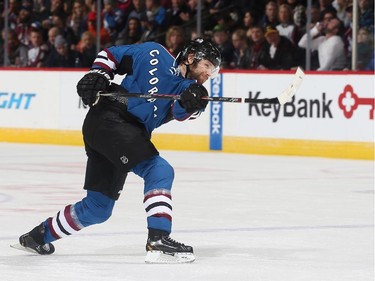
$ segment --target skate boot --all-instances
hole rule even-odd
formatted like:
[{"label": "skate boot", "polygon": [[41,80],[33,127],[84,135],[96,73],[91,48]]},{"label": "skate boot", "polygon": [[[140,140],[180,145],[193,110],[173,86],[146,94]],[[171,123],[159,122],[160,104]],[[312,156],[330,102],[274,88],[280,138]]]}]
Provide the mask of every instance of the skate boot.
[{"label": "skate boot", "polygon": [[45,244],[43,238],[45,230],[42,222],[41,224],[33,229],[29,232],[20,236],[19,241],[20,245],[24,247],[27,251],[33,252],[42,255],[49,255],[53,253],[54,253],[55,249],[53,245],[54,244],[49,243]]},{"label": "skate boot", "polygon": [[193,248],[178,242],[172,239],[167,232],[162,231],[158,230],[150,229],[146,246],[147,253],[145,261],[147,263],[192,263],[195,259],[193,252]]}]

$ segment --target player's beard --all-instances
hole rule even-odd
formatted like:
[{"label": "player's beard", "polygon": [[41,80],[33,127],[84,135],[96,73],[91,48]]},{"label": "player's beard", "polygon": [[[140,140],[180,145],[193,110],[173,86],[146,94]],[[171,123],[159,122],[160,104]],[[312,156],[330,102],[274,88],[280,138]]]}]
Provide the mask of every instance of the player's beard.
[{"label": "player's beard", "polygon": [[196,64],[192,64],[194,65],[190,65],[189,68],[190,68],[188,73],[187,78],[195,80],[200,84],[204,84],[209,78],[204,72],[198,70],[198,69],[196,66]]}]

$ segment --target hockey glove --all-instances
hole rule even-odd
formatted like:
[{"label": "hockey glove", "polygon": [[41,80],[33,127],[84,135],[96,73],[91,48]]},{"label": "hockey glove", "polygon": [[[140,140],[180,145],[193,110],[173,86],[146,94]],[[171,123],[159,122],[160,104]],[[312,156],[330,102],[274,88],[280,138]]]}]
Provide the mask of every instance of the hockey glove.
[{"label": "hockey glove", "polygon": [[95,104],[98,97],[98,91],[103,91],[107,90],[110,84],[110,77],[108,73],[103,70],[98,69],[94,69],[88,73],[78,82],[77,87],[77,94],[81,97],[84,104],[91,106]]},{"label": "hockey glove", "polygon": [[193,83],[186,89],[182,92],[181,96],[180,101],[179,101],[182,107],[189,113],[193,113],[197,111],[205,109],[208,103],[208,100],[202,99],[202,97],[207,97],[208,93],[206,89],[203,85],[197,83]]}]

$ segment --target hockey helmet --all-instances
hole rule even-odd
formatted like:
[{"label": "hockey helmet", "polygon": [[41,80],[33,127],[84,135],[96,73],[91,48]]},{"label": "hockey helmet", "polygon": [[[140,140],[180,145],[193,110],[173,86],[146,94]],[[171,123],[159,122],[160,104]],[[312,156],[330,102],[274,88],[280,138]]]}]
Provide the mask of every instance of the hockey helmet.
[{"label": "hockey helmet", "polygon": [[213,64],[215,69],[218,70],[221,63],[221,54],[219,50],[212,44],[208,41],[201,38],[196,38],[198,39],[193,40],[186,44],[181,52],[177,55],[176,60],[176,64],[178,65],[187,60],[189,54],[194,54],[194,62],[198,62],[203,59],[207,59],[209,61]]}]

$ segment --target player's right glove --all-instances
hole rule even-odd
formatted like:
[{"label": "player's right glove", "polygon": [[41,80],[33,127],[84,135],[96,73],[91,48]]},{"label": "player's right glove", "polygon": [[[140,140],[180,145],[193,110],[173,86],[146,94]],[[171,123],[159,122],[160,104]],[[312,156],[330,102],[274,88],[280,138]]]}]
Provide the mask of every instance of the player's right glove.
[{"label": "player's right glove", "polygon": [[179,101],[182,107],[189,113],[193,113],[197,111],[205,109],[208,103],[208,100],[202,99],[202,97],[207,97],[208,93],[206,89],[203,85],[197,83],[193,83],[186,89],[182,92],[181,96],[180,101]]},{"label": "player's right glove", "polygon": [[78,82],[77,87],[77,91],[78,95],[82,98],[83,103],[86,105],[92,106],[96,101],[98,97],[97,96],[98,91],[103,91],[107,90],[110,84],[110,77],[108,73],[103,70],[99,69],[93,69],[88,73]]}]

